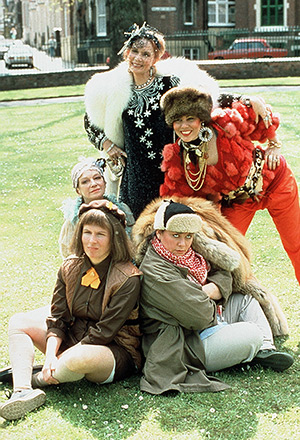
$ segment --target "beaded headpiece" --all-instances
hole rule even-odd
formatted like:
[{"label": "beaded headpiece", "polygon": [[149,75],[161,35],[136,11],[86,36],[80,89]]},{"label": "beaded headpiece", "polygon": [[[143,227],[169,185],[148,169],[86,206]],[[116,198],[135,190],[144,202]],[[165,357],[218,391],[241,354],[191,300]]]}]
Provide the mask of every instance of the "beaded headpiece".
[{"label": "beaded headpiece", "polygon": [[127,32],[124,32],[124,35],[128,38],[121,49],[118,53],[118,55],[123,54],[126,49],[131,48],[135,41],[145,38],[153,41],[157,48],[157,49],[161,49],[161,45],[158,39],[155,34],[160,33],[157,29],[150,26],[144,22],[142,26],[143,27],[140,27],[135,23],[131,26]]}]

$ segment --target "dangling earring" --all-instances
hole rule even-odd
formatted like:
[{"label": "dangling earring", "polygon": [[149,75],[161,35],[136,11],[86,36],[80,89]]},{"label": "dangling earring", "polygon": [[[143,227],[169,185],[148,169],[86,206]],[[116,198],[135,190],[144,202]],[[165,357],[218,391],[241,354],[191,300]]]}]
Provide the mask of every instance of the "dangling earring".
[{"label": "dangling earring", "polygon": [[206,127],[204,122],[202,122],[201,125],[202,126],[199,132],[198,136],[201,142],[207,142],[211,140],[213,135],[213,134],[212,130],[208,127]]},{"label": "dangling earring", "polygon": [[149,72],[149,77],[152,78],[154,71],[153,66],[151,66]]},{"label": "dangling earring", "polygon": [[175,144],[176,140],[176,134],[174,130],[173,131],[173,144]]}]

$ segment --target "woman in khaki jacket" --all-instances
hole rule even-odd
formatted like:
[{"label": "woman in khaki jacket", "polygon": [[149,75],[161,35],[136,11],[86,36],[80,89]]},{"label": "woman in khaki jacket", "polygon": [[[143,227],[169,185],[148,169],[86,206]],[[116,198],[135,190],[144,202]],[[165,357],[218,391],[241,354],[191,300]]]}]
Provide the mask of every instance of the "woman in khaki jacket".
[{"label": "woman in khaki jacket", "polygon": [[[142,348],[146,359],[141,380],[141,390],[154,394],[160,394],[166,391],[194,392],[221,391],[228,386],[207,374],[245,362],[254,362],[278,371],[283,371],[293,363],[293,356],[276,351],[270,326],[257,300],[252,296],[233,292],[233,279],[232,272],[214,264],[194,250],[194,235],[202,230],[203,223],[199,215],[188,206],[168,200],[162,202],[156,213],[154,220],[154,233],[149,243],[140,265],[143,276],[140,304],[142,339]],[[141,225],[147,223],[147,208],[134,225],[133,234],[137,242],[137,231],[142,229]],[[220,313],[220,307],[224,307],[224,314]]]}]

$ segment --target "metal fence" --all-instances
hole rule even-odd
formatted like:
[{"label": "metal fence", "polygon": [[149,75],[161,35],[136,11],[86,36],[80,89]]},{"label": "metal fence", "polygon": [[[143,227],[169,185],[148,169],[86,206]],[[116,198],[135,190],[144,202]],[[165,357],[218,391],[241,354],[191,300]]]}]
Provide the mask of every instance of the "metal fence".
[{"label": "metal fence", "polygon": [[[247,58],[278,57],[300,57],[300,26],[284,28],[254,31],[243,29],[213,30],[206,31],[178,32],[172,35],[166,35],[166,50],[172,56],[183,56],[195,60]],[[112,56],[109,38],[90,39],[76,44],[74,36],[62,38],[58,43],[54,53],[51,53],[50,46],[45,43],[42,47],[34,48],[34,65],[38,70],[47,71],[54,71],[62,69],[72,69],[83,66],[108,66],[110,57]],[[243,40],[238,42],[235,40]]]},{"label": "metal fence", "polygon": [[[183,56],[195,60],[220,59],[249,58],[278,57],[296,57],[300,56],[300,27],[294,27],[265,30],[258,30],[250,31],[246,29],[233,29],[220,31],[212,30],[207,31],[181,32],[171,35],[166,36],[167,49],[171,56]],[[243,40],[238,42],[234,40]]]},{"label": "metal fence", "polygon": [[[250,31],[246,29],[238,29],[218,30],[200,31],[178,32],[172,35],[165,35],[167,52],[172,56],[182,56],[194,60],[223,59],[245,58],[284,57],[300,57],[300,26],[293,27],[264,30],[258,30]],[[76,44],[73,38],[68,39],[66,38],[60,41],[55,54],[56,57],[61,57],[64,65],[70,67],[85,66],[108,65],[110,56],[112,56],[110,42],[109,38],[89,39]],[[45,44],[42,49],[49,54],[49,48]],[[233,43],[239,39],[244,40],[237,43]]]},{"label": "metal fence", "polygon": [[[296,57],[300,56],[300,27],[288,27],[268,30],[252,31],[245,29],[233,29],[220,31],[218,30],[183,32],[178,32],[172,35],[165,35],[167,52],[172,56],[182,56],[194,60],[249,58],[278,57]],[[72,66],[85,66],[108,65],[110,56],[112,56],[110,42],[109,38],[99,38],[86,40],[76,44],[73,39],[62,39],[56,52],[62,59],[65,65]],[[244,40],[233,46],[232,45],[237,38]],[[48,51],[46,44],[43,49]]]}]

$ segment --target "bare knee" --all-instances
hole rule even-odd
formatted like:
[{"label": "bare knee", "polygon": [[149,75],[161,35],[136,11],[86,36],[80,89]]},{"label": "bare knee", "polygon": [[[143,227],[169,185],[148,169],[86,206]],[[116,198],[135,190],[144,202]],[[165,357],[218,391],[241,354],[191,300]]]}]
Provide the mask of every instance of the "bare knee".
[{"label": "bare knee", "polygon": [[64,353],[63,352],[62,358],[65,365],[69,370],[73,371],[88,372],[98,368],[102,364],[106,364],[106,362],[112,358],[113,360],[113,356],[111,352],[107,347],[88,345],[78,345],[71,348]]}]

